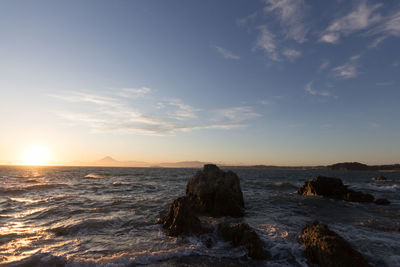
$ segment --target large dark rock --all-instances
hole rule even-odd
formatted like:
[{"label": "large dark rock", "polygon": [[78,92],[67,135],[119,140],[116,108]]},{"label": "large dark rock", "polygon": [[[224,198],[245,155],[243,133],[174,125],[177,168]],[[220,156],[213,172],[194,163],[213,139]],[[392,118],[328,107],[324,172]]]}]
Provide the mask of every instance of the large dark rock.
[{"label": "large dark rock", "polygon": [[218,225],[218,229],[224,240],[230,242],[235,246],[243,246],[248,250],[248,255],[254,259],[258,259],[261,260],[269,258],[269,253],[265,251],[263,247],[262,242],[255,231],[246,223],[231,224],[227,223],[222,223]]},{"label": "large dark rock", "polygon": [[216,165],[210,164],[204,166],[203,170],[198,171],[187,183],[186,192],[186,196],[193,202],[197,212],[208,214],[212,216],[225,216],[240,217],[244,216],[244,203],[243,196],[240,185],[240,181],[237,175],[231,171],[225,172],[219,169]]},{"label": "large dark rock", "polygon": [[190,200],[186,197],[179,197],[171,203],[168,214],[169,215],[165,216],[162,223],[167,235],[172,236],[177,236],[182,234],[187,235],[200,234],[205,232],[202,226],[200,220],[196,216],[193,211],[193,207]]},{"label": "large dark rock", "polygon": [[372,195],[348,189],[342,182],[341,179],[321,176],[318,176],[309,181],[306,181],[302,187],[297,190],[298,193],[302,195],[317,195],[325,197],[337,199],[354,202],[373,202],[374,198]]},{"label": "large dark rock", "polygon": [[348,189],[342,182],[340,178],[333,178],[321,176],[317,176],[310,181],[306,181],[302,187],[298,189],[298,193],[304,195],[317,195],[334,198],[340,198],[345,195]]},{"label": "large dark rock", "polygon": [[318,264],[323,267],[361,267],[370,266],[360,253],[353,249],[349,243],[337,234],[329,229],[326,225],[315,222],[305,226],[302,231],[300,238],[300,242],[305,246],[305,256],[311,263]]}]

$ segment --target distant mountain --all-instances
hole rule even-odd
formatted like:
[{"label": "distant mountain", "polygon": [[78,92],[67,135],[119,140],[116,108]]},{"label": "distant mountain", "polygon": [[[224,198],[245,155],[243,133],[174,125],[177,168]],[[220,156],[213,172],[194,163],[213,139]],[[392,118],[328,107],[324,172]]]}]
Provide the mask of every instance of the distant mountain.
[{"label": "distant mountain", "polygon": [[136,161],[119,161],[109,156],[107,156],[103,158],[94,162],[84,163],[83,164],[87,166],[96,166],[115,167],[149,167],[150,165],[149,163]]},{"label": "distant mountain", "polygon": [[118,163],[118,161],[109,156],[107,156],[101,159],[96,161],[96,163]]}]

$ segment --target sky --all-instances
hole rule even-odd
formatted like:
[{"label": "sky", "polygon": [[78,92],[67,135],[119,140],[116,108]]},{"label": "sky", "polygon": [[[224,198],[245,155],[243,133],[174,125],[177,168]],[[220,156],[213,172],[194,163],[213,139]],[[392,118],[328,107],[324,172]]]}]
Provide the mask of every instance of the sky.
[{"label": "sky", "polygon": [[51,163],[65,163],[75,161],[93,161],[109,155],[115,159],[152,162],[203,161],[229,164],[316,165],[347,161],[357,161],[369,164],[395,163],[400,161],[400,86],[400,2],[393,0],[382,1],[240,0],[195,0],[69,1],[49,1],[1,0],[0,9],[0,163],[19,163],[24,150],[31,145],[40,145],[51,150]]}]

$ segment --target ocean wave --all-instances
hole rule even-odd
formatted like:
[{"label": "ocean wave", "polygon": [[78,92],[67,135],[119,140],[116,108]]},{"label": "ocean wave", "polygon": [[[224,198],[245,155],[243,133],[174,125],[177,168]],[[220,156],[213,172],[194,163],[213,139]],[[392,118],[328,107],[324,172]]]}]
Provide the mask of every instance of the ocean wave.
[{"label": "ocean wave", "polygon": [[296,189],[299,187],[293,184],[288,182],[275,182],[267,185],[269,187],[278,190],[291,190]]},{"label": "ocean wave", "polygon": [[118,181],[112,183],[113,186],[117,186],[130,185],[130,183],[128,182],[116,182]]},{"label": "ocean wave", "polygon": [[78,222],[75,222],[65,226],[61,226],[49,229],[47,230],[57,236],[77,235],[76,234],[92,232],[98,232],[108,227],[119,227],[122,221],[118,218],[114,218],[112,219],[105,220],[95,219],[90,219]]},{"label": "ocean wave", "polygon": [[24,175],[20,176],[14,176],[14,178],[23,179],[32,179],[43,178],[46,176],[42,175]]},{"label": "ocean wave", "polygon": [[371,189],[378,191],[386,191],[395,192],[400,191],[400,189],[399,184],[394,184],[388,185],[383,183],[377,184],[373,183],[375,184],[370,184],[369,183],[368,188]]},{"label": "ocean wave", "polygon": [[86,175],[85,174],[84,178],[98,179],[105,178],[105,176],[98,174],[94,173],[90,173]]}]

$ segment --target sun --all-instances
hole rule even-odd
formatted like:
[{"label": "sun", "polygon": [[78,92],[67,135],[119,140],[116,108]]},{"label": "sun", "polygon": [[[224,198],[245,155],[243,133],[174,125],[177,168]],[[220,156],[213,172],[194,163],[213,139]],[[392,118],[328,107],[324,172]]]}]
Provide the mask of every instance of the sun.
[{"label": "sun", "polygon": [[50,150],[47,147],[39,145],[32,145],[28,147],[24,150],[23,157],[23,164],[26,165],[44,165],[48,164],[51,156]]}]

